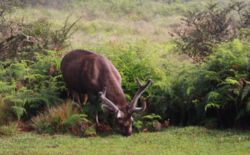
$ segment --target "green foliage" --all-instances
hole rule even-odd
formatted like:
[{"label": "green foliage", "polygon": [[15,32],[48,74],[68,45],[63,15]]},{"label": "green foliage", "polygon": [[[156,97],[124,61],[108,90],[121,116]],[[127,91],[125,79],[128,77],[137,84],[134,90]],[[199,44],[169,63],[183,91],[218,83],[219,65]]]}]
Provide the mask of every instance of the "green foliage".
[{"label": "green foliage", "polygon": [[[177,123],[183,124],[183,122],[189,124],[201,122],[205,118],[207,119],[214,118],[220,121],[220,126],[230,126],[238,122],[240,117],[242,119],[248,116],[249,110],[247,107],[248,100],[247,95],[249,91],[249,81],[247,80],[249,76],[249,49],[248,45],[243,45],[241,41],[235,39],[233,42],[220,45],[213,55],[208,56],[205,63],[203,63],[195,69],[183,72],[180,74],[179,78],[173,86],[175,95],[172,99],[172,103],[170,107],[171,111],[168,110],[171,120]],[[181,113],[181,117],[177,118],[179,113]]]},{"label": "green foliage", "polygon": [[41,113],[37,116],[32,118],[32,126],[40,133],[50,133],[48,134],[60,133],[71,132],[77,135],[79,135],[81,131],[81,123],[90,123],[90,122],[86,117],[88,116],[84,114],[79,114],[77,108],[74,108],[74,103],[63,103],[63,104],[56,106],[50,107],[49,106],[45,112]]},{"label": "green foliage", "polygon": [[[172,52],[173,48],[175,47],[174,44],[169,43],[165,45],[159,44],[152,44],[146,39],[139,40],[135,43],[129,42],[125,43],[118,41],[115,43],[110,44],[109,42],[104,46],[99,47],[101,48],[90,50],[96,52],[107,57],[115,66],[118,70],[122,77],[122,87],[124,91],[128,101],[132,100],[139,87],[135,80],[137,76],[144,85],[148,79],[148,78],[152,78],[152,83],[149,88],[148,87],[142,95],[141,101],[148,98],[147,102],[156,107],[154,111],[149,111],[159,114],[163,119],[167,119],[166,110],[168,109],[169,101],[167,101],[167,98],[173,95],[172,84],[177,77],[179,73],[185,69],[191,67],[188,65],[186,65],[185,61],[181,62],[178,59]],[[140,106],[140,101],[137,105]]]},{"label": "green foliage", "polygon": [[49,22],[49,20],[45,18],[38,19],[38,20],[32,23],[30,23],[30,27],[32,28],[26,30],[25,33],[29,34],[30,36],[34,36],[36,39],[36,46],[34,47],[36,51],[37,50],[44,51],[46,55],[45,49],[46,50],[49,50],[60,51],[64,49],[70,45],[66,40],[67,40],[74,34],[77,29],[75,29],[75,25],[80,19],[80,18],[75,21],[72,23],[68,22],[71,16],[70,14],[66,19],[64,23],[63,27],[56,30],[53,29],[52,26],[53,23]]},{"label": "green foliage", "polygon": [[84,136],[88,137],[91,136],[92,136],[92,137],[97,135],[96,132],[95,128],[93,127],[95,126],[93,126],[89,127],[85,132],[84,130]]},{"label": "green foliage", "polygon": [[[204,11],[191,11],[187,14],[183,20],[184,22],[182,28],[174,28],[174,33],[178,36],[175,40],[179,47],[181,52],[188,55],[191,58],[197,62],[200,62],[204,60],[204,58],[213,53],[213,49],[217,47],[221,42],[226,42],[231,41],[237,37],[236,33],[242,28],[246,28],[244,24],[239,25],[235,23],[245,23],[249,20],[248,13],[245,13],[245,15],[241,15],[241,11],[242,12],[246,11],[246,4],[243,8],[244,2],[235,2],[226,7],[222,9],[218,7],[218,3],[208,3],[208,5]],[[231,13],[237,8],[239,16],[247,17],[245,19],[241,18],[240,19],[245,21],[233,21]],[[230,24],[230,23],[234,22],[234,25]]]},{"label": "green foliage", "polygon": [[215,127],[219,124],[217,122],[219,121],[215,118],[213,118],[207,119],[209,118],[205,119],[205,120],[201,122],[204,127]]},{"label": "green foliage", "polygon": [[3,2],[0,8],[1,12],[0,19],[4,24],[1,27],[1,33],[0,42],[0,54],[1,58],[0,65],[0,105],[1,109],[0,114],[0,125],[6,124],[7,122],[15,120],[29,120],[31,116],[35,115],[42,109],[47,106],[55,105],[62,100],[59,97],[60,93],[66,90],[65,84],[62,81],[62,77],[60,74],[60,65],[61,59],[58,55],[61,53],[49,50],[61,50],[68,46],[67,40],[74,32],[73,28],[78,20],[69,25],[69,15],[66,19],[62,28],[56,30],[51,27],[52,23],[49,22],[48,19],[42,18],[30,23],[24,23],[24,21],[13,21],[11,17],[5,18],[15,6],[20,6],[21,4],[19,0],[15,1]]},{"label": "green foliage", "polygon": [[[103,113],[103,109],[101,107],[101,101],[100,101],[96,104],[92,104],[89,102],[86,103],[86,105],[84,105],[83,112],[87,114],[87,115],[92,117],[93,118],[97,117],[95,116],[101,114],[103,116],[104,116]],[[99,118],[102,120],[103,120],[103,118]],[[104,119],[106,118],[105,116]]]},{"label": "green foliage", "polygon": [[149,114],[151,115],[147,115],[142,117],[143,121],[143,124],[144,128],[148,129],[150,131],[154,131],[156,130],[155,127],[157,124],[158,120],[162,119],[161,118],[159,115],[153,114]]},{"label": "green foliage", "polygon": [[[216,5],[212,5],[204,11],[194,13],[193,9],[200,9],[206,6],[204,2],[180,0],[157,0],[134,1],[130,0],[100,0],[96,1],[84,0],[71,2],[62,1],[59,7],[65,10],[46,9],[48,5],[53,8],[57,8],[58,1],[41,0],[43,1],[26,1],[34,6],[23,9],[19,9],[8,18],[0,19],[9,24],[1,26],[0,47],[1,51],[0,72],[0,125],[17,120],[25,121],[38,114],[35,125],[39,132],[53,133],[58,132],[72,132],[78,135],[81,131],[79,123],[87,116],[68,110],[67,117],[61,108],[61,117],[52,107],[65,107],[59,104],[66,96],[67,89],[63,81],[60,71],[60,63],[64,53],[59,51],[78,47],[98,53],[107,57],[116,66],[122,77],[122,87],[129,102],[139,88],[134,78],[138,77],[143,84],[151,77],[153,83],[143,94],[137,106],[141,106],[141,101],[147,101],[147,111],[141,115],[134,115],[133,127],[139,132],[144,128],[152,128],[157,121],[150,114],[154,113],[163,120],[170,119],[171,124],[182,126],[200,124],[206,126],[212,125],[227,126],[240,125],[249,118],[250,104],[249,60],[248,25],[248,10],[239,10],[243,3],[235,3],[235,8],[240,14],[240,29],[234,37],[238,37],[243,40],[236,40],[221,45],[220,41],[230,41],[232,33],[227,31],[232,21],[227,16],[232,7],[219,7],[229,3],[225,1]],[[171,15],[185,14],[190,11],[190,14],[186,16],[186,23],[191,21],[192,27],[183,32],[186,52],[192,56],[201,56],[203,62],[194,65],[191,60],[172,52],[179,48],[178,44],[167,42],[167,30],[169,26],[178,27],[179,21],[172,22],[171,19],[176,19],[176,16],[170,18]],[[88,104],[83,108],[84,112],[93,118],[98,112],[100,122],[111,124],[113,120],[101,111],[100,104],[92,105]],[[76,43],[70,48],[69,37],[77,30],[75,26],[77,21],[81,22],[78,27],[79,33],[75,34],[71,41]],[[30,18],[21,21],[19,14],[27,13]],[[189,43],[185,42],[186,38],[195,42],[194,47],[188,48]],[[40,111],[47,107],[51,107],[44,114]],[[63,14],[67,16],[66,20],[59,18]],[[144,115],[148,115],[148,120],[140,118]],[[35,2],[46,7],[36,7]],[[200,32],[197,38],[197,26]],[[94,134],[91,127],[89,133]],[[73,8],[75,13],[69,13]],[[12,28],[15,33],[11,36]],[[184,36],[188,33],[193,36]]]},{"label": "green foliage", "polygon": [[24,108],[20,106],[14,106],[10,107],[12,108],[14,113],[15,113],[18,119],[19,122],[21,118],[21,116],[25,113],[27,113],[25,109],[26,108]]},{"label": "green foliage", "polygon": [[135,131],[140,132],[143,126],[143,122],[138,120],[139,121],[133,121],[133,127],[137,130]]},{"label": "green foliage", "polygon": [[0,14],[0,20],[5,23],[4,28],[0,30],[1,34],[3,33],[6,35],[1,35],[0,40],[0,51],[1,61],[5,61],[22,60],[20,59],[27,60],[36,60],[36,53],[47,55],[46,49],[47,50],[61,51],[70,45],[70,43],[66,42],[72,35],[77,29],[75,29],[75,24],[81,19],[79,18],[70,24],[69,20],[72,14],[70,14],[66,19],[62,27],[57,29],[52,28],[52,23],[46,18],[40,18],[30,23],[24,23],[23,21],[19,22],[14,22],[13,19],[6,19],[2,18]]},{"label": "green foliage", "polygon": [[[62,75],[58,75],[59,68],[54,67],[56,74],[55,72],[53,76],[49,75],[51,67],[55,66],[59,67],[58,62],[62,59],[49,56],[41,56],[37,54],[38,61],[31,61],[27,60],[15,61],[10,64],[6,63],[1,63],[4,68],[0,71],[1,79],[0,85],[1,85],[0,91],[2,100],[1,103],[2,104],[9,107],[14,113],[19,121],[25,113],[29,118],[32,113],[34,115],[38,109],[45,105],[48,106],[54,105],[61,100],[59,97],[59,92],[65,89],[64,83],[63,83],[57,79]],[[29,112],[34,111],[31,113]]]},{"label": "green foliage", "polygon": [[152,114],[144,116],[141,118],[148,121],[152,121],[157,119],[161,119],[162,118],[158,115]]},{"label": "green foliage", "polygon": [[[157,121],[162,119],[161,116],[154,114],[152,114],[146,115],[142,117],[141,114],[135,114],[134,117],[133,126],[135,130],[136,131],[138,132],[147,130],[152,132],[155,131],[159,131],[155,129],[158,128],[155,126],[160,125],[162,125]],[[161,127],[162,126],[158,127],[161,128]],[[156,123],[158,122],[159,124]]]},{"label": "green foliage", "polygon": [[[132,100],[133,97],[138,90],[138,86],[135,80],[137,76],[143,84],[150,78],[152,79],[152,83],[150,87],[143,93],[143,96],[154,96],[158,94],[163,91],[170,91],[171,82],[172,78],[178,74],[178,68],[177,72],[170,72],[182,65],[180,62],[180,64],[176,63],[177,59],[172,57],[171,51],[173,48],[173,44],[161,45],[157,44],[153,46],[148,43],[148,40],[144,39],[135,43],[131,43],[123,44],[122,42],[118,42],[114,44],[109,44],[105,47],[101,47],[100,49],[94,50],[98,53],[107,57],[115,65],[122,77],[122,87],[128,99],[128,100]],[[167,77],[163,75],[168,75]]]},{"label": "green foliage", "polygon": [[218,92],[214,92],[212,91],[208,93],[206,99],[207,97],[207,105],[205,107],[205,111],[207,111],[207,108],[211,108],[211,107],[220,109],[220,105],[216,103],[217,98],[219,101],[221,98],[220,94]]}]

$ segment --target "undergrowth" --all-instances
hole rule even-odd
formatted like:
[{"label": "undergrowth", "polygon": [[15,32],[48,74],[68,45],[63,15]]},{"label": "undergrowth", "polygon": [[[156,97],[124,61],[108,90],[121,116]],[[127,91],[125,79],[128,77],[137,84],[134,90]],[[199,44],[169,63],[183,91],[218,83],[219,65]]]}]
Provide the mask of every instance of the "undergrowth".
[{"label": "undergrowth", "polygon": [[80,114],[78,105],[77,104],[73,102],[68,102],[70,103],[63,103],[59,105],[46,108],[46,110],[31,119],[32,123],[32,127],[39,133],[47,133],[51,134],[60,133],[67,133],[65,132],[74,133],[75,135],[79,135],[87,130],[82,127],[81,126],[85,125],[90,122],[86,117],[88,116],[84,114]]},{"label": "undergrowth", "polygon": [[[95,52],[108,58],[118,70],[122,77],[122,87],[129,103],[138,89],[135,78],[138,77],[144,84],[150,77],[153,84],[143,93],[141,101],[147,101],[147,111],[137,117],[133,125],[139,132],[145,125],[143,117],[150,116],[155,113],[161,123],[166,120],[170,120],[170,124],[179,126],[194,125],[202,125],[208,127],[237,127],[244,128],[249,126],[249,83],[249,41],[243,37],[249,35],[247,26],[243,29],[244,33],[239,33],[239,38],[227,43],[217,42],[211,53],[205,56],[202,62],[196,63],[178,51],[177,45],[173,42],[169,41],[168,34],[169,27],[181,26],[179,21],[169,21],[171,15],[176,14],[172,10],[183,13],[188,11],[188,6],[200,7],[205,5],[201,3],[177,1],[170,4],[166,1],[149,1],[145,2],[139,1],[134,2],[121,0],[116,1],[81,1],[67,5],[65,11],[58,8],[46,8],[32,4],[34,8],[27,6],[6,13],[4,17],[0,16],[2,21],[8,23],[2,31],[9,33],[1,38],[2,58],[0,62],[0,126],[11,127],[9,122],[22,121],[28,121],[32,119],[34,128],[41,133],[65,133],[69,132],[77,134],[81,133],[81,122],[87,122],[86,115],[74,110],[74,105],[70,103],[65,104],[63,100],[67,98],[67,89],[63,81],[60,71],[60,62],[67,50],[81,48]],[[113,120],[106,113],[100,112],[102,122],[112,125]],[[27,10],[29,15],[22,22],[18,23]],[[157,122],[153,119],[148,122],[150,127]],[[90,105],[90,112],[99,109]],[[69,13],[70,8],[75,8],[75,12]],[[27,40],[35,44],[23,44]],[[48,0],[40,5],[50,4]],[[24,40],[19,41],[21,33],[21,38],[25,36]],[[7,42],[14,37],[14,42]],[[61,18],[62,14],[69,18]],[[92,127],[89,133],[94,133]],[[10,134],[15,133],[10,130]]]}]

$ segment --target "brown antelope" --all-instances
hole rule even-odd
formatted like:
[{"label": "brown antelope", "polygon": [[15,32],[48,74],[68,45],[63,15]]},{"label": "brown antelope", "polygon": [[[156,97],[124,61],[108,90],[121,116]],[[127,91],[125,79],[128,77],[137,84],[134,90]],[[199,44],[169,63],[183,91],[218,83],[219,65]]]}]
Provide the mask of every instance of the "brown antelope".
[{"label": "brown antelope", "polygon": [[127,102],[124,93],[121,86],[121,76],[118,71],[112,63],[105,57],[89,51],[83,50],[73,50],[66,54],[62,60],[61,65],[61,69],[63,77],[67,86],[69,90],[73,90],[80,93],[87,94],[88,99],[92,104],[97,102],[95,97],[99,95],[99,97],[108,105],[102,105],[104,110],[115,114],[116,122],[118,126],[121,131],[122,135],[128,136],[132,134],[132,124],[133,120],[132,115],[136,112],[143,112],[146,108],[146,104],[144,101],[142,107],[136,107],[138,100],[143,92],[151,83],[151,79],[148,79],[147,83],[144,85],[141,84],[138,78],[136,78],[139,87],[138,91],[129,105]]}]

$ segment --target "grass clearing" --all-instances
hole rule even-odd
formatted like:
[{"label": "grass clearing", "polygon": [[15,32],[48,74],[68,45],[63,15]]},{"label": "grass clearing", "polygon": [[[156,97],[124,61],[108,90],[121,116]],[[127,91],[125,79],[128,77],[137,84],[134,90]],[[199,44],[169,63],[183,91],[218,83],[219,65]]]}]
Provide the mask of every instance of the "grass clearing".
[{"label": "grass clearing", "polygon": [[49,8],[37,7],[36,8],[28,7],[29,8],[15,10],[10,16],[17,21],[23,19],[27,23],[31,23],[41,18],[48,19],[52,24],[51,26],[56,29],[62,27],[66,18],[71,14],[69,21],[71,24],[79,18],[82,18],[77,22],[78,31],[74,34],[70,40],[72,43],[72,49],[77,48],[83,48],[87,46],[93,47],[102,45],[108,41],[118,40],[135,42],[142,39],[147,38],[150,42],[157,43],[164,43],[168,42],[171,38],[169,31],[171,26],[179,24],[181,16],[178,15],[174,16],[167,16],[157,15],[153,18],[147,19],[139,19],[137,20],[128,15],[123,17],[113,18],[110,14],[102,12],[96,13],[97,15],[93,14],[87,10],[79,7],[74,9],[74,11],[62,10],[58,10]]},{"label": "grass clearing", "polygon": [[39,135],[31,132],[23,133],[13,137],[2,137],[0,140],[0,154],[16,154],[20,155],[25,154],[103,154],[175,154],[225,154],[229,155],[238,154],[249,154],[250,148],[249,133],[237,130],[210,130],[200,127],[188,127],[182,128],[170,127],[161,132],[132,134],[134,135],[130,137],[124,137],[117,133],[111,132],[100,134],[95,138],[81,138],[70,135],[59,135],[55,136],[47,135]]}]

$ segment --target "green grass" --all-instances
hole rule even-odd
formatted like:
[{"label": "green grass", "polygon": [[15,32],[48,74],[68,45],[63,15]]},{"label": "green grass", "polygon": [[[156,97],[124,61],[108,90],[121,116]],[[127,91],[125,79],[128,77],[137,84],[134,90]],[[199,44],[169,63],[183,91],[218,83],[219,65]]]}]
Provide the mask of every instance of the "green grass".
[{"label": "green grass", "polygon": [[[73,13],[72,11],[72,15],[69,19],[69,22],[72,23],[79,18],[82,17],[77,24],[78,30],[69,41],[73,43],[71,48],[86,48],[86,46],[96,47],[104,44],[107,42],[123,41],[124,42],[128,41],[135,42],[142,39],[146,38],[153,42],[161,43],[165,43],[171,39],[169,34],[169,30],[170,26],[175,25],[180,23],[180,15],[168,17],[160,16],[153,17],[150,21],[141,19],[142,20],[134,20],[130,18],[123,18],[115,19],[106,14],[101,14],[103,15],[91,18],[93,15],[86,13],[82,13],[82,10],[76,7]],[[56,29],[62,27],[66,18],[70,15],[70,12],[63,10],[59,10],[44,8],[28,8],[24,9],[19,9],[12,14],[12,18],[19,20],[24,17],[25,22],[29,23],[41,18],[48,19],[52,23],[52,27]]]},{"label": "green grass", "polygon": [[222,131],[218,130],[207,130],[201,127],[189,127],[181,128],[171,127],[161,132],[149,133],[144,133],[134,134],[130,137],[123,137],[120,135],[111,133],[102,134],[95,138],[81,138],[70,135],[59,135],[55,138],[49,135],[42,136],[31,132],[22,134],[12,137],[5,137],[0,139],[0,154],[58,154],[115,154],[214,154],[212,155],[221,154],[227,154],[225,155],[234,154],[249,154],[250,148],[249,133],[235,130],[226,130]]},{"label": "green grass", "polygon": [[[71,23],[81,17],[80,21],[77,23],[78,31],[74,34],[70,40],[72,42],[72,46],[67,50],[78,48],[84,48],[101,46],[107,42],[113,42],[117,41],[128,42],[135,42],[138,40],[146,39],[153,43],[157,43],[164,44],[170,41],[172,38],[169,33],[172,31],[172,27],[180,25],[181,21],[185,12],[197,9],[203,9],[210,0],[201,1],[197,0],[184,3],[180,1],[175,1],[178,3],[172,3],[170,5],[164,1],[157,1],[149,0],[145,1],[119,0],[104,1],[100,0],[96,1],[87,1],[75,2],[73,6],[65,9],[55,9],[47,7],[29,7],[22,9],[18,9],[13,12],[10,17],[19,21],[23,19],[27,23],[31,23],[40,18],[48,19],[52,23],[52,27],[56,29],[63,26],[65,19],[71,14],[72,14],[68,21]],[[219,7],[227,6],[228,1],[224,0],[219,3]],[[246,0],[247,3],[250,0]]]}]

